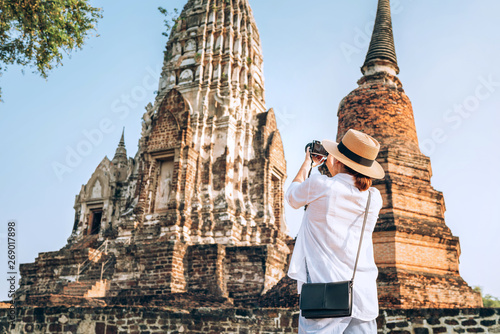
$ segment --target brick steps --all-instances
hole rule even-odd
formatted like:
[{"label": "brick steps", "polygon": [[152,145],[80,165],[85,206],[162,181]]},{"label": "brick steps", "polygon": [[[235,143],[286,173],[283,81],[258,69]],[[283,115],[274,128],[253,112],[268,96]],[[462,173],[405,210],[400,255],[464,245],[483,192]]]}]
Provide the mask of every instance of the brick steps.
[{"label": "brick steps", "polygon": [[91,288],[91,289],[87,291],[84,295],[84,297],[91,298],[105,297],[106,295],[106,291],[109,290],[110,286],[110,282],[107,280],[100,280],[95,283]]},{"label": "brick steps", "polygon": [[110,282],[107,280],[98,280],[100,281],[92,282],[87,281],[83,282],[72,282],[63,288],[63,294],[66,295],[77,296],[81,297],[92,298],[105,297],[106,293],[110,286]]},{"label": "brick steps", "polygon": [[84,296],[84,294],[88,292],[92,287],[93,286],[93,282],[72,282],[63,288],[63,294],[67,295],[78,296]]},{"label": "brick steps", "polygon": [[[79,277],[81,281],[96,281],[101,279],[110,279],[114,272],[114,268],[116,261],[114,255],[107,254],[102,252],[100,253],[94,253],[97,255],[91,261],[86,263],[81,272]],[[101,269],[104,269],[102,273],[101,276]],[[94,249],[89,252],[95,251]],[[104,268],[102,266],[104,263]]]}]

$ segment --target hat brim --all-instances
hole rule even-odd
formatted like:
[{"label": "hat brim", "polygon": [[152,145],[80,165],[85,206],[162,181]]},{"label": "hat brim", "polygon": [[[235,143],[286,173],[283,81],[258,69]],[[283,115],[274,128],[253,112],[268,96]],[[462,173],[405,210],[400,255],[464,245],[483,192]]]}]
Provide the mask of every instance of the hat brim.
[{"label": "hat brim", "polygon": [[385,172],[380,164],[376,161],[373,162],[372,166],[368,167],[355,162],[348,158],[338,151],[338,143],[334,142],[330,140],[323,140],[322,144],[328,153],[332,155],[338,160],[347,166],[360,173],[366,176],[376,179],[383,179],[385,175]]}]

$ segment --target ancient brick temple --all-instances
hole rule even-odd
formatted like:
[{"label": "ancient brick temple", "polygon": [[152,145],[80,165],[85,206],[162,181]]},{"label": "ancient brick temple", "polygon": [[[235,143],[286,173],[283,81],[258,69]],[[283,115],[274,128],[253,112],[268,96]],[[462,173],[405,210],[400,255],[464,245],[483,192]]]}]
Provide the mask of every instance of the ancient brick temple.
[{"label": "ancient brick temple", "polygon": [[[252,305],[297,308],[296,285],[285,276],[293,241],[287,234],[283,208],[283,185],[287,174],[282,144],[273,111],[265,107],[263,63],[259,34],[247,0],[189,0],[169,38],[158,95],[143,115],[143,131],[135,158],[127,158],[123,135],[112,161],[105,157],[76,197],[74,227],[66,246],[55,252],[40,253],[34,263],[21,265],[21,287],[17,294],[20,303],[35,304],[43,302],[94,305],[138,305],[155,304],[180,305],[185,308],[208,305],[214,308]],[[379,295],[381,308],[448,308],[481,306],[481,298],[460,278],[458,264],[460,252],[459,241],[445,224],[443,194],[432,188],[430,160],[419,151],[411,104],[397,76],[399,71],[394,47],[389,0],[380,0],[373,35],[358,87],[342,100],[338,113],[339,119],[338,139],[350,128],[360,129],[376,137],[382,145],[379,161],[386,171],[386,178],[376,183],[384,198],[384,204],[374,236],[376,260],[379,270]]]},{"label": "ancient brick temple", "polygon": [[290,241],[284,219],[283,200],[283,186],[286,176],[286,166],[281,139],[272,108],[266,111],[264,90],[263,59],[259,34],[247,0],[226,1],[204,0],[189,0],[169,38],[158,94],[153,105],[149,104],[143,117],[143,131],[135,158],[127,158],[123,135],[112,161],[105,157],[76,197],[74,228],[66,246],[57,252],[41,253],[34,263],[21,265],[21,299],[34,301],[42,296],[115,297],[115,301],[133,303],[135,297],[145,300],[175,293],[195,293],[230,300],[237,304],[253,301],[274,285],[285,275]]},{"label": "ancient brick temple", "polygon": [[389,0],[379,0],[378,9],[373,34],[366,59],[361,69],[363,76],[358,82],[359,87],[354,90],[341,101],[338,112],[339,121],[337,139],[341,138],[349,128],[361,130],[375,137],[382,144],[378,160],[386,172],[386,177],[375,184],[382,194],[384,201],[373,239],[376,262],[379,269],[378,286],[380,305],[386,308],[445,308],[482,306],[481,296],[472,290],[460,276],[459,271],[460,246],[458,237],[453,236],[444,219],[445,205],[442,193],[433,188],[430,181],[432,174],[430,159],[420,152],[411,104],[397,76],[399,72],[394,45]]}]

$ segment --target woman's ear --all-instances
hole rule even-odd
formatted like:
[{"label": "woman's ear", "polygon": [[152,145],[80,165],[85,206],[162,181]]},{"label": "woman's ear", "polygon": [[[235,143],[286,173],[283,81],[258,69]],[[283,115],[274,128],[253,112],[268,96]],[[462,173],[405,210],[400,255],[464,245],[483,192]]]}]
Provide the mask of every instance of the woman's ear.
[{"label": "woman's ear", "polygon": [[335,159],[333,169],[335,170],[335,174],[340,173],[346,172],[345,171],[345,165],[341,162],[339,160]]},{"label": "woman's ear", "polygon": [[336,175],[337,174],[335,165],[336,165],[338,161],[332,156],[334,155],[329,155],[327,159],[326,163],[325,163],[332,177]]}]

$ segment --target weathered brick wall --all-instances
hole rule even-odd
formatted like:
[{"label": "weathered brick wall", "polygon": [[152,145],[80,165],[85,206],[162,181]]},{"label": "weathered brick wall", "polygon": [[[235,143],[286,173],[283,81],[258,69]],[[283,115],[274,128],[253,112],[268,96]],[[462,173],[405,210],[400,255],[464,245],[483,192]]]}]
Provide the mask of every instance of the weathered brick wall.
[{"label": "weathered brick wall", "polygon": [[184,292],[186,287],[184,261],[185,254],[187,247],[186,243],[171,241],[159,241],[148,244],[143,244],[139,247],[133,245],[128,248],[126,253],[117,258],[117,268],[111,283],[110,291],[108,291],[107,296],[116,297],[150,295],[163,295],[175,292]]},{"label": "weathered brick wall", "polygon": [[417,307],[432,308],[481,306],[481,297],[460,278],[459,267],[460,246],[458,237],[453,236],[444,219],[445,206],[442,193],[432,188],[430,181],[432,173],[429,159],[419,153],[412,153],[404,148],[395,147],[381,152],[379,159],[386,171],[386,178],[373,183],[381,192],[384,203],[373,236],[375,260],[380,272],[379,279],[379,297],[384,308],[413,308]]},{"label": "weathered brick wall", "polygon": [[189,123],[190,121],[189,111],[186,106],[184,97],[177,90],[172,90],[167,95],[161,105],[156,119],[152,121],[152,129],[151,133],[146,139],[146,151],[150,152],[169,149],[179,147],[183,139],[181,136],[183,132],[190,131]]},{"label": "weathered brick wall", "polygon": [[[191,226],[191,200],[194,189],[194,183],[196,175],[196,163],[199,153],[190,147],[192,139],[192,130],[190,124],[190,114],[184,98],[178,91],[172,90],[167,95],[159,108],[157,116],[152,120],[150,133],[141,139],[141,156],[143,160],[140,166],[138,177],[140,181],[137,188],[139,199],[138,205],[135,209],[135,213],[139,214],[139,220],[148,223],[148,216],[144,217],[149,213],[158,226],[158,221],[164,226],[169,226],[161,232],[166,232],[174,239],[179,239],[185,226],[187,232]],[[160,162],[168,157],[174,164],[171,183],[171,192],[177,196],[170,196],[167,208],[159,210],[155,201],[160,182],[158,170]],[[162,215],[152,214],[162,211]],[[143,234],[150,234],[147,230]]]},{"label": "weathered brick wall", "polygon": [[[67,284],[65,279],[54,280],[55,276],[76,278],[78,271],[78,264],[89,263],[89,258],[92,258],[93,252],[99,245],[96,241],[97,234],[88,237],[89,243],[84,246],[93,246],[75,249],[66,247],[57,252],[46,252],[40,253],[36,259],[37,265],[30,263],[20,265],[21,280],[20,284],[23,288],[24,293],[32,295],[39,295],[55,293],[61,293],[65,284]],[[79,276],[79,280],[98,280],[101,276],[101,264],[106,263],[106,269],[102,274],[102,279],[110,279],[112,274],[114,259],[112,254],[102,254],[100,257],[93,258],[92,265],[84,267]],[[57,272],[53,269],[57,267]]]},{"label": "weathered brick wall", "polygon": [[[249,192],[252,203],[262,203],[260,215],[264,217],[260,226],[260,238],[263,243],[279,243],[289,238],[286,234],[286,225],[284,222],[284,200],[282,196],[276,196],[276,190],[280,193],[284,193],[284,182],[286,178],[286,161],[284,157],[283,145],[281,139],[277,126],[275,115],[272,108],[268,112],[259,114],[256,117],[258,124],[258,130],[255,140],[253,144],[257,157],[249,162],[248,166],[250,173],[250,177],[248,178]],[[279,248],[283,249],[282,244]],[[264,180],[264,182],[257,181]]]},{"label": "weathered brick wall", "polygon": [[477,307],[482,306],[481,297],[468,286],[460,277],[459,268],[460,247],[458,238],[453,236],[444,219],[445,207],[443,194],[432,187],[431,182],[432,170],[429,158],[420,153],[411,103],[398,78],[384,71],[362,77],[358,82],[359,86],[346,96],[340,104],[338,112],[339,120],[337,138],[338,142],[350,128],[362,131],[372,136],[380,142],[381,148],[377,160],[385,170],[386,174],[384,180],[374,180],[374,186],[378,188],[382,196],[384,205],[381,209],[373,237],[375,260],[380,272],[379,279],[379,298],[383,308]]},{"label": "weathered brick wall", "polygon": [[378,333],[419,334],[450,333],[500,333],[500,309],[482,308],[476,308],[472,309],[422,309],[400,310],[381,310],[377,323],[379,328]]},{"label": "weathered brick wall", "polygon": [[230,298],[232,298],[238,303],[244,303],[256,301],[264,289],[265,277],[265,271],[267,252],[267,246],[250,246],[246,247],[226,247],[226,264],[227,286]]},{"label": "weathered brick wall", "polygon": [[[132,307],[80,308],[59,306],[60,307],[17,308],[16,313],[16,321],[9,320],[9,309],[0,309],[0,333],[48,333],[125,334],[148,333],[152,334],[169,333],[216,333],[220,334],[239,333],[258,333],[262,334],[279,333],[298,333],[298,309],[280,309],[272,308],[250,309],[220,308],[201,308],[188,310],[165,307]],[[486,333],[500,333],[500,309],[420,309],[418,310],[381,310],[377,323],[379,334]]]},{"label": "weathered brick wall", "polygon": [[225,245],[211,244],[209,245],[195,245],[189,246],[187,256],[188,268],[187,272],[188,282],[188,290],[191,291],[206,293],[216,296],[227,296],[227,291],[226,287],[224,259],[226,254]]},{"label": "weathered brick wall", "polygon": [[265,265],[265,280],[264,291],[267,291],[273,287],[285,276],[286,271],[288,264],[288,253],[284,253],[282,250],[277,247],[267,246],[267,253]]},{"label": "weathered brick wall", "polygon": [[380,142],[382,150],[393,145],[404,147],[415,152],[420,152],[419,148],[412,107],[410,100],[403,90],[402,85],[398,78],[384,72],[380,72],[374,75],[362,78],[358,81],[359,87],[354,90],[341,101],[338,113],[338,127],[337,140],[341,139],[348,129],[352,128],[360,130],[376,138]]},{"label": "weathered brick wall", "polygon": [[379,303],[386,308],[395,308],[412,309],[417,307],[428,308],[453,308],[474,307],[482,304],[481,296],[477,293],[470,293],[471,289],[463,279],[458,275],[444,275],[430,274],[412,271],[407,271],[390,268],[380,268],[377,282],[378,288]]},{"label": "weathered brick wall", "polygon": [[255,309],[251,310],[239,309],[214,309],[202,308],[189,311],[180,309],[164,308],[132,307],[85,308],[49,307],[51,308],[29,308],[17,310],[17,321],[11,323],[8,319],[7,309],[0,309],[0,333],[63,333],[110,334],[131,334],[148,333],[152,334],[177,333],[277,333],[297,333],[298,319],[297,311],[274,309]]}]

